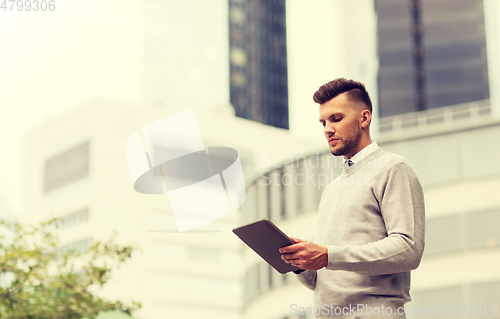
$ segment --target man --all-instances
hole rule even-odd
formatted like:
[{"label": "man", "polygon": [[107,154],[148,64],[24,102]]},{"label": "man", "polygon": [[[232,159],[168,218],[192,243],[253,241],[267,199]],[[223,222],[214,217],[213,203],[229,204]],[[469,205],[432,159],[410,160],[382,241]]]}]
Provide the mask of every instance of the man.
[{"label": "man", "polygon": [[424,202],[422,189],[416,174],[406,159],[398,155],[383,151],[371,138],[369,133],[372,111],[370,98],[363,84],[356,81],[339,78],[320,87],[313,97],[315,102],[319,104],[319,119],[332,154],[345,157],[343,173],[326,186],[319,205],[318,230],[314,243],[293,238],[296,244],[281,248],[282,259],[303,270],[296,272],[299,282],[314,291],[315,314],[322,318],[405,318],[403,305],[410,300],[410,271],[418,267],[424,248]]}]

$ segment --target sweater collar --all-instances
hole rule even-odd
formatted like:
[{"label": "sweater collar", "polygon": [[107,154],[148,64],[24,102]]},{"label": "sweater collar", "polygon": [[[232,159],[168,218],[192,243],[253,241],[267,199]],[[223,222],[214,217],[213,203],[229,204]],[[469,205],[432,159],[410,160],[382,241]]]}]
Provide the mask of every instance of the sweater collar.
[{"label": "sweater collar", "polygon": [[355,164],[351,164],[351,166],[356,166],[356,163],[359,163],[364,161],[368,156],[372,154],[380,148],[376,142],[373,142],[367,146],[354,155],[353,157],[344,161],[344,169],[345,169],[349,168],[348,161],[349,160],[353,162]]}]

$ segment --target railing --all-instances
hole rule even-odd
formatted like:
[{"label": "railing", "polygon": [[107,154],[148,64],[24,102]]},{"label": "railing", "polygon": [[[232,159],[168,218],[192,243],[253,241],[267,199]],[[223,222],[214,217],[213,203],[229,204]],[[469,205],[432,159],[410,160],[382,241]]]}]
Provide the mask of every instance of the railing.
[{"label": "railing", "polygon": [[490,100],[483,100],[474,102],[426,110],[426,111],[415,112],[380,118],[379,132],[384,135],[397,135],[403,132],[422,132],[434,127],[442,127],[451,128],[458,123],[475,123],[486,117],[491,117],[491,111]]}]

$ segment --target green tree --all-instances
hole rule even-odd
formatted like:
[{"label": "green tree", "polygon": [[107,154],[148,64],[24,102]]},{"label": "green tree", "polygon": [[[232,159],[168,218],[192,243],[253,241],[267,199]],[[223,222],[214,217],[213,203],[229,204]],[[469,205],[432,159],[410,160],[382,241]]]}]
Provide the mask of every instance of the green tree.
[{"label": "green tree", "polygon": [[104,243],[97,241],[91,243],[90,249],[83,251],[70,247],[58,248],[58,237],[54,233],[58,224],[58,220],[54,219],[35,226],[26,226],[15,223],[0,221],[0,318],[19,319],[79,319],[83,318],[94,319],[100,312],[115,311],[130,315],[142,305],[134,301],[126,305],[120,301],[107,301],[94,294],[109,280],[111,270],[116,267],[130,257],[134,248],[130,246],[120,246],[114,243],[112,239]]}]

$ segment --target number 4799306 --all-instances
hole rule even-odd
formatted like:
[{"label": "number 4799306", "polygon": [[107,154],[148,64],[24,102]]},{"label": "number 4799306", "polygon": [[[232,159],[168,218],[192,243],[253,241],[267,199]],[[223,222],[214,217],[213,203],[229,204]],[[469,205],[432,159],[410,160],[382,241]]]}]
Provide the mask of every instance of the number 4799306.
[{"label": "number 4799306", "polygon": [[0,10],[7,11],[54,11],[56,7],[55,0],[1,0]]}]

